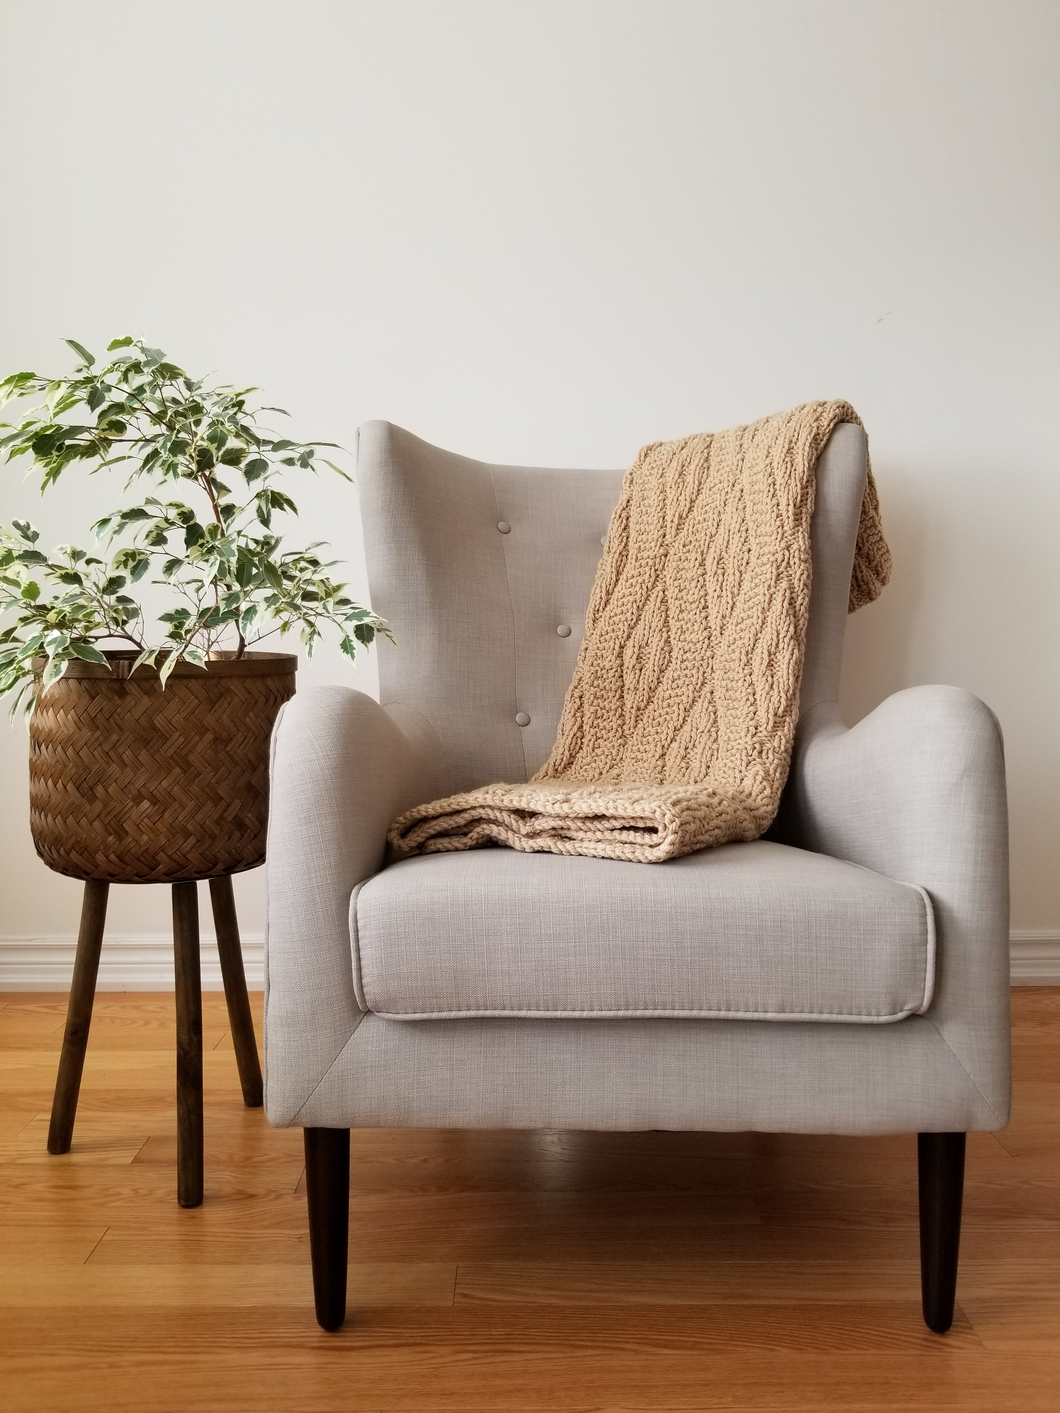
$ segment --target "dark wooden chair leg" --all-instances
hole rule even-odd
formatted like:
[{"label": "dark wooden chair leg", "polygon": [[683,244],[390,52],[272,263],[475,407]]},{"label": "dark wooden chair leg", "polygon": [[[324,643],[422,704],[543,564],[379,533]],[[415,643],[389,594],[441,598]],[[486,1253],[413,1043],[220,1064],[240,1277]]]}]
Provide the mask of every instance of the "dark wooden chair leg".
[{"label": "dark wooden chair leg", "polygon": [[263,1101],[263,1083],[253,1022],[247,991],[231,877],[225,876],[210,880],[210,893],[224,988],[244,1103],[248,1107],[260,1107]]},{"label": "dark wooden chair leg", "polygon": [[919,1208],[923,1314],[927,1326],[940,1335],[952,1326],[955,1300],[962,1208],[966,1139],[965,1132],[951,1133],[922,1133],[918,1135]]},{"label": "dark wooden chair leg", "polygon": [[47,1147],[51,1154],[65,1153],[70,1150],[91,1019],[110,886],[106,881],[87,880],[85,886],[66,1025],[53,1101]]},{"label": "dark wooden chair leg", "polygon": [[177,1042],[177,1199],[182,1208],[201,1205],[204,1190],[203,1170],[202,1012],[197,887],[193,881],[172,884]]},{"label": "dark wooden chair leg", "polygon": [[304,1141],[311,1255],[316,1314],[319,1325],[329,1332],[337,1330],[344,1322],[346,1311],[349,1205],[350,1137],[348,1129],[305,1128]]}]

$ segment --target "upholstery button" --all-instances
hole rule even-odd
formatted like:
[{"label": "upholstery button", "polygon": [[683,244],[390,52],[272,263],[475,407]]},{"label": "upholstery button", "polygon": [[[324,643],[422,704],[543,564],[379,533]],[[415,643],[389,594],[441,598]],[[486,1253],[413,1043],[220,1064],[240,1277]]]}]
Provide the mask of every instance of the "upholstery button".
[{"label": "upholstery button", "polygon": [[558,624],[556,631],[561,638],[566,638],[570,636],[572,631],[570,626],[566,624]]},{"label": "upholstery button", "polygon": [[604,547],[606,542],[606,537],[601,537],[600,542],[601,547]]},{"label": "upholstery button", "polygon": [[503,534],[507,534],[510,533],[511,527],[509,523],[503,520],[498,522],[497,527],[498,531]]},{"label": "upholstery button", "polygon": [[524,727],[530,724],[530,716],[524,712],[518,712],[515,717],[516,722],[520,727]]}]

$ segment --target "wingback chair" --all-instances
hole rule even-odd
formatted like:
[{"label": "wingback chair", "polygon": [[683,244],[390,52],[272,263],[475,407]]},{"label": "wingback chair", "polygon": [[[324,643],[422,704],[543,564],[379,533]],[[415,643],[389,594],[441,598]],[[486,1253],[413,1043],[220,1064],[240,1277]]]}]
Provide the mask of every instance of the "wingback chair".
[{"label": "wingback chair", "polygon": [[269,848],[265,1103],[272,1123],[304,1127],[316,1318],[329,1331],[345,1319],[351,1126],[735,1130],[861,1135],[918,1132],[923,1315],[940,1334],[953,1320],[966,1132],[1004,1127],[1009,1105],[1007,842],[1002,746],[995,716],[966,690],[930,685],[898,692],[849,730],[835,706],[855,536],[866,473],[866,442],[860,427],[839,425],[819,460],[812,534],[813,584],[797,740],[781,813],[768,835],[655,865],[490,849],[386,860],[387,825],[411,805],[493,781],[524,781],[546,761],[576,659],[589,595],[622,472],[500,467],[449,454],[381,421],[359,432],[358,472],[372,604],[393,626],[399,645],[380,645],[381,702],[339,686],[302,693],[285,706],[274,737]]}]

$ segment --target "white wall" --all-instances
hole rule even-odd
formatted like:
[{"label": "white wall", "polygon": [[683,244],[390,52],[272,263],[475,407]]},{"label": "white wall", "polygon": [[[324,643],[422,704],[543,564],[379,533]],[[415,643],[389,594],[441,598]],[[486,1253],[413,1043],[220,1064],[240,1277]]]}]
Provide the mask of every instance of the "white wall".
[{"label": "white wall", "polygon": [[[1060,326],[1060,7],[1052,0],[178,0],[7,0],[0,8],[0,369],[67,367],[64,334],[99,349],[111,335],[142,331],[188,367],[256,383],[295,413],[298,432],[351,443],[360,420],[384,416],[448,448],[508,462],[625,466],[642,442],[745,421],[809,398],[845,396],[866,419],[896,569],[891,588],[851,623],[844,696],[852,720],[894,689],[929,680],[965,684],[997,709],[1006,732],[1011,785],[1015,925],[1060,932],[1058,681],[1057,331]],[[0,935],[25,938],[74,932],[79,888],[36,862],[26,826],[24,731],[0,725]],[[73,473],[43,504],[18,468],[0,482],[3,518],[28,513],[52,539],[72,537],[114,497],[104,485]],[[333,538],[364,587],[353,493],[337,481],[299,488],[305,534]],[[168,928],[165,889],[115,889],[113,929],[132,937]],[[261,932],[263,895],[260,874],[240,882],[244,927]],[[306,679],[372,683],[329,656]]]}]

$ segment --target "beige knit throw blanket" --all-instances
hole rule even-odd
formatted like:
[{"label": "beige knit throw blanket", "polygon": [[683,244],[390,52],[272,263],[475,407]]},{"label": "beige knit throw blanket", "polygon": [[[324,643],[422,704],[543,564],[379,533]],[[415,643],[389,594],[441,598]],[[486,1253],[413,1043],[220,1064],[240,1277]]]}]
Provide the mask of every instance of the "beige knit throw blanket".
[{"label": "beige knit throw blanket", "polygon": [[[625,478],[591,596],[583,641],[550,758],[529,784],[494,784],[415,807],[393,822],[388,838],[398,855],[461,850],[497,843],[521,850],[657,863],[727,841],[756,839],[773,820],[786,779],[797,718],[811,582],[810,532],[817,458],[838,422],[861,422],[847,402],[813,402],[736,429],[646,446]],[[890,575],[890,554],[881,530],[876,488],[870,471],[862,507],[849,602],[850,612],[876,598]]]}]

